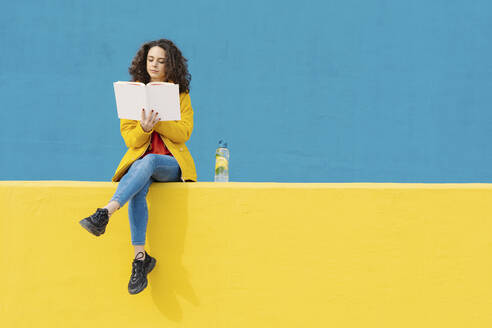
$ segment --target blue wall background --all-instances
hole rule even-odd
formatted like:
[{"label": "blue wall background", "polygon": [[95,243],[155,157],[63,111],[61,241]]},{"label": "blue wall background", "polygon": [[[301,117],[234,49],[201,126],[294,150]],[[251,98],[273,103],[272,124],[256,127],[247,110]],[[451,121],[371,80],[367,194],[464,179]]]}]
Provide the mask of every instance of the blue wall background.
[{"label": "blue wall background", "polygon": [[492,1],[417,0],[409,1],[392,0],[272,1],[259,0],[239,1],[117,1],[6,1],[0,14],[0,93],[2,108],[0,112],[0,180],[109,180],[126,149],[120,134],[112,86],[112,81],[129,79],[127,69],[136,51],[143,42],[163,37],[174,40],[188,59],[192,80],[191,98],[195,113],[195,129],[188,145],[195,159],[200,181],[213,181],[214,151],[220,138],[226,138],[231,148],[230,175],[232,181],[329,182],[492,182],[492,152],[489,142],[492,135],[492,42]]}]

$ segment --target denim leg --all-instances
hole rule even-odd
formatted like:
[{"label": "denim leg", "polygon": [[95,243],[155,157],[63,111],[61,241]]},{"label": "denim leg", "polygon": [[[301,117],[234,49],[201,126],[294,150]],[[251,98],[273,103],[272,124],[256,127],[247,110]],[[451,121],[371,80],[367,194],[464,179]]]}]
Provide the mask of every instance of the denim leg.
[{"label": "denim leg", "polygon": [[117,189],[110,201],[117,200],[121,208],[131,198],[139,192],[148,182],[154,170],[155,160],[154,162],[155,157],[148,155],[135,161],[131,166],[125,175],[123,176],[118,184]]},{"label": "denim leg", "polygon": [[165,182],[175,182],[180,181],[181,171],[175,158],[171,156],[154,154],[149,154],[144,157],[134,162],[126,174],[122,178],[112,199],[118,201],[122,207],[129,199],[129,206],[128,211],[132,241],[132,245],[144,245],[146,240],[146,229],[148,221],[148,211],[146,197],[150,186],[154,181]]},{"label": "denim leg", "polygon": [[181,171],[179,166],[176,160],[170,156],[166,156],[169,158],[165,158],[166,155],[161,155],[163,156],[156,161],[154,171],[151,177],[158,182],[176,182],[181,181],[180,179],[181,175]]},{"label": "denim leg", "polygon": [[128,211],[130,226],[131,235],[131,239],[132,245],[145,245],[146,237],[146,232],[148,220],[148,210],[146,198],[147,193],[149,188],[153,181],[151,177],[144,187],[136,194],[129,200]]}]

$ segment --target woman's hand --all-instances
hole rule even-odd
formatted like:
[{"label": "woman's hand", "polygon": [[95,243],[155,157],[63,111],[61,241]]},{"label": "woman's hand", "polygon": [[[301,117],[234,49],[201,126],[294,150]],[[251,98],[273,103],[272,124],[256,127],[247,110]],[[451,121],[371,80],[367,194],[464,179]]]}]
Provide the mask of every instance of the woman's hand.
[{"label": "woman's hand", "polygon": [[157,118],[158,112],[154,112],[153,109],[147,116],[145,113],[145,109],[142,109],[140,124],[142,128],[145,132],[148,132],[152,130],[155,124],[159,122],[160,118]]}]

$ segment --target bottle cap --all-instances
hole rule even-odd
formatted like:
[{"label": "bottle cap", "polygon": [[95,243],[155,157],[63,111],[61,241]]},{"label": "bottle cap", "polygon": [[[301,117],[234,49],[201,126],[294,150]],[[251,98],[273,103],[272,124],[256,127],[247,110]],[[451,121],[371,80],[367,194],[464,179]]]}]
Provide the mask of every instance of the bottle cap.
[{"label": "bottle cap", "polygon": [[222,139],[220,139],[219,142],[219,148],[227,148],[227,144],[228,146],[227,142],[226,142]]}]

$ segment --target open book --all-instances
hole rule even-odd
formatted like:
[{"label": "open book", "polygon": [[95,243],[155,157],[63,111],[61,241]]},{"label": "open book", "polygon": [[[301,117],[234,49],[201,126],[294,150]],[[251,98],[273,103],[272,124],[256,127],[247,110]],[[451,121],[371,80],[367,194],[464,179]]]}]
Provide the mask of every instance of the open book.
[{"label": "open book", "polygon": [[113,83],[116,101],[118,117],[121,119],[141,120],[141,114],[143,107],[147,115],[153,110],[159,112],[158,117],[163,121],[180,120],[179,85],[166,82],[151,82],[146,85],[139,82],[131,82],[119,81]]}]

